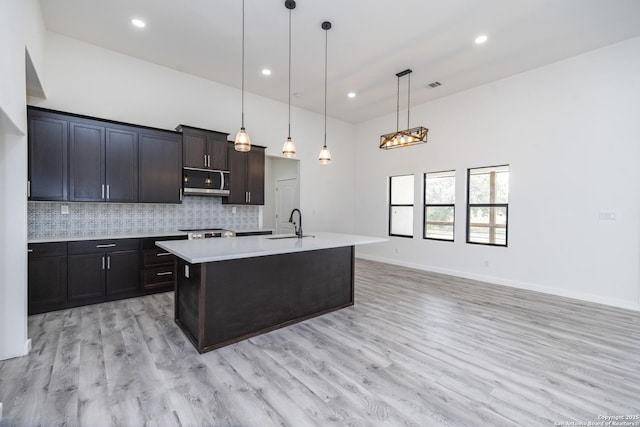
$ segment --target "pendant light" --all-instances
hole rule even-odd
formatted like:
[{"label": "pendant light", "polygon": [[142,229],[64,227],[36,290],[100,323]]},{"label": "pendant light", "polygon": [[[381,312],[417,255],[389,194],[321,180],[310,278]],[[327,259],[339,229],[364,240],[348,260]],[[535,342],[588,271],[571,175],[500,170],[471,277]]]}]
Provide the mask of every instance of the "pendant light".
[{"label": "pendant light", "polygon": [[250,151],[251,147],[251,142],[249,136],[246,131],[244,125],[244,80],[245,56],[244,52],[245,48],[245,11],[244,0],[242,2],[242,67],[241,100],[242,108],[241,127],[236,136],[234,144],[234,150],[244,152]]},{"label": "pendant light", "polygon": [[[390,149],[415,145],[425,143],[427,142],[427,137],[428,129],[422,126],[411,128],[409,128],[410,122],[410,89],[411,91],[410,81],[411,69],[406,69],[396,74],[398,81],[397,110],[396,131],[387,134],[381,135],[380,140],[379,148],[387,150]],[[399,130],[399,123],[400,77],[408,76],[408,81],[407,124],[407,129],[403,130]]]},{"label": "pendant light", "polygon": [[319,157],[319,162],[322,164],[329,164],[331,161],[331,157],[329,149],[327,148],[326,139],[327,117],[327,61],[328,31],[332,26],[329,21],[322,22],[322,29],[325,30],[325,76],[324,99],[324,143],[323,147],[320,152]]},{"label": "pendant light", "polygon": [[282,152],[285,157],[289,158],[293,158],[296,154],[296,150],[295,145],[291,137],[291,12],[296,6],[295,0],[286,0],[284,4],[289,11],[289,58],[289,71],[288,94],[288,136],[283,146]]}]

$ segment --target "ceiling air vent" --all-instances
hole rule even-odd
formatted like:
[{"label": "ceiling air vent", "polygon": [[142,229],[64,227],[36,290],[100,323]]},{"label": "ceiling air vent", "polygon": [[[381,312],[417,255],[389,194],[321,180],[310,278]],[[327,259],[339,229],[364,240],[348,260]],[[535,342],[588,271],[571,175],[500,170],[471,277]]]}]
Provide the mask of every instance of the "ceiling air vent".
[{"label": "ceiling air vent", "polygon": [[427,85],[427,86],[431,88],[435,88],[442,85],[440,82],[436,81],[434,82],[433,82]]}]

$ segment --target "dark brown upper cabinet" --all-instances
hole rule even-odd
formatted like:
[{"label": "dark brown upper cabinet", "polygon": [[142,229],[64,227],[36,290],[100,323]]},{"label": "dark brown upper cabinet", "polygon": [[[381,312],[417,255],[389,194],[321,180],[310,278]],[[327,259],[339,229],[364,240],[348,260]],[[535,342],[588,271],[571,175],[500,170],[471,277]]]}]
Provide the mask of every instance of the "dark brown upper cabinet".
[{"label": "dark brown upper cabinet", "polygon": [[228,197],[222,199],[223,203],[241,205],[264,205],[265,167],[265,148],[260,146],[252,145],[250,152],[238,152],[233,147],[233,143],[229,143],[228,150],[228,154],[230,173],[230,193]]},{"label": "dark brown upper cabinet", "polygon": [[144,127],[44,109],[30,106],[28,110],[28,196],[29,200],[136,203],[181,203],[182,171],[182,135],[176,132]]},{"label": "dark brown upper cabinet", "polygon": [[175,132],[155,130],[141,130],[139,134],[139,202],[146,203],[182,203],[182,135]]},{"label": "dark brown upper cabinet", "polygon": [[48,112],[28,109],[28,199],[33,200],[62,201],[68,200],[68,122],[65,116]]},{"label": "dark brown upper cabinet", "polygon": [[138,202],[137,190],[138,170],[138,134],[130,128],[108,127],[97,121],[78,119],[69,123],[70,144],[69,169],[70,184],[69,189],[70,195],[69,200],[77,201]]},{"label": "dark brown upper cabinet", "polygon": [[228,134],[184,125],[179,125],[176,130],[182,133],[183,145],[183,167],[210,170],[229,170],[227,155],[227,140]]}]

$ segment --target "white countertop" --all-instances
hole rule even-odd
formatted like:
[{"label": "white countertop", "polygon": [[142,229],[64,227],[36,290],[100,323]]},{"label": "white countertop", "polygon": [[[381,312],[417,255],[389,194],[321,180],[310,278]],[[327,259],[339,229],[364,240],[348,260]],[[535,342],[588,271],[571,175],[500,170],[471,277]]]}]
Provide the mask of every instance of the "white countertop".
[{"label": "white countertop", "polygon": [[156,237],[179,236],[186,236],[187,232],[174,231],[176,232],[169,231],[164,232],[141,233],[122,235],[108,235],[86,236],[74,236],[38,238],[29,238],[27,243],[40,243],[63,242],[77,241],[98,240],[126,239],[131,238],[151,238]]},{"label": "white countertop", "polygon": [[341,247],[384,242],[388,240],[387,238],[323,232],[304,233],[307,237],[299,238],[273,239],[273,237],[288,236],[292,235],[249,236],[230,238],[222,238],[157,242],[156,245],[192,264],[235,259],[255,257]]}]

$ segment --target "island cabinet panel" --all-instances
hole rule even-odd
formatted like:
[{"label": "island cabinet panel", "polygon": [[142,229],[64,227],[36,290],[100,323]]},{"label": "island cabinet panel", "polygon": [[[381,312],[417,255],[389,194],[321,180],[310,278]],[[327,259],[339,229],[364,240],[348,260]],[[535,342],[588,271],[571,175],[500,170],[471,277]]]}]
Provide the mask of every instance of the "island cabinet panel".
[{"label": "island cabinet panel", "polygon": [[67,277],[67,245],[63,241],[53,243],[29,244],[28,249],[28,311],[29,315],[41,313],[64,308],[66,301]]},{"label": "island cabinet panel", "polygon": [[28,109],[28,194],[29,200],[42,200],[63,201],[68,200],[68,122],[62,115]]},{"label": "island cabinet panel", "polygon": [[[275,329],[354,304],[354,248],[344,247],[212,262],[193,266],[179,259],[176,305],[176,320],[200,352],[208,351]],[[190,270],[189,278],[185,278],[184,267]]]}]

